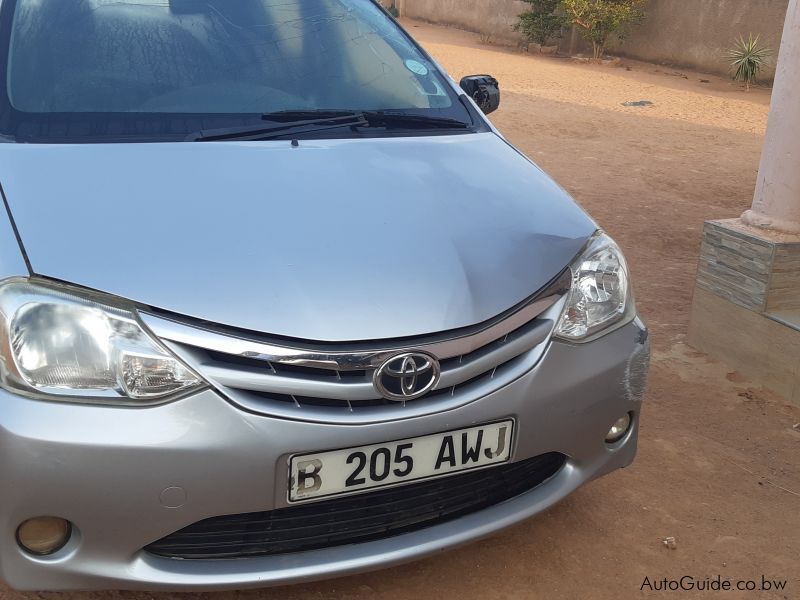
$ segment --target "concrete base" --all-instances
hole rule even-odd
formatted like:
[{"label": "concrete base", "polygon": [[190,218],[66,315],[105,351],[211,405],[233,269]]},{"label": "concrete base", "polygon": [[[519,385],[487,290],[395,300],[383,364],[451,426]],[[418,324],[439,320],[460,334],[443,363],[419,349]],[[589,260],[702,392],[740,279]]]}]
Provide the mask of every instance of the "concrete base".
[{"label": "concrete base", "polygon": [[776,234],[748,227],[737,220],[706,222],[692,309],[688,340],[689,344],[724,361],[746,376],[800,404],[800,236]]},{"label": "concrete base", "polygon": [[695,289],[688,340],[690,345],[723,361],[742,374],[800,405],[800,331],[756,312],[750,311],[698,287]]}]

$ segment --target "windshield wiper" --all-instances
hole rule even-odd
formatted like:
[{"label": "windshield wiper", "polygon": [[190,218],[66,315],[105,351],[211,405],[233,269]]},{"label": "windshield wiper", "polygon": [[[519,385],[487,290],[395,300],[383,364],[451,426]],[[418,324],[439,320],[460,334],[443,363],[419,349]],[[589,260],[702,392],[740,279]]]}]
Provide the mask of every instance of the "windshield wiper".
[{"label": "windshield wiper", "polygon": [[370,126],[390,126],[395,125],[419,128],[466,128],[470,125],[455,119],[412,113],[373,110],[355,111],[331,109],[316,109],[314,110],[291,110],[266,113],[262,115],[262,119],[272,121],[290,121],[302,119],[318,119],[355,117],[359,116],[366,120]]},{"label": "windshield wiper", "polygon": [[290,122],[304,120],[314,120],[362,116],[363,111],[331,109],[308,109],[306,110],[287,110],[264,113],[261,116],[262,120],[278,122]]},{"label": "windshield wiper", "polygon": [[332,111],[287,112],[277,113],[267,113],[261,117],[266,120],[274,121],[281,124],[262,126],[250,126],[204,130],[193,133],[186,137],[186,141],[216,141],[233,140],[248,141],[267,140],[288,135],[311,133],[335,128],[363,126],[368,124],[362,113],[343,111],[338,112]]},{"label": "windshield wiper", "polygon": [[312,133],[343,127],[375,127],[400,128],[409,130],[428,129],[467,129],[469,124],[455,119],[409,113],[400,113],[380,111],[354,111],[321,109],[315,110],[283,111],[264,113],[261,118],[276,124],[261,126],[250,126],[202,130],[187,136],[185,141],[218,141],[231,140],[250,141],[267,140],[285,136]]},{"label": "windshield wiper", "polygon": [[450,118],[424,115],[412,113],[401,113],[381,111],[363,111],[362,115],[369,122],[370,126],[399,126],[410,129],[436,128],[455,129],[465,129],[469,127],[469,124],[459,120]]}]

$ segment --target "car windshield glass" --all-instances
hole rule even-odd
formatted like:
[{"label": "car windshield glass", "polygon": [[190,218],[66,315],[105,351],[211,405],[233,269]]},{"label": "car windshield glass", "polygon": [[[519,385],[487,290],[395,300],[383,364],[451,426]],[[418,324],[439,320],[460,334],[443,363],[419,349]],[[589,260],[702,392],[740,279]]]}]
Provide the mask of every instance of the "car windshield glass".
[{"label": "car windshield glass", "polygon": [[468,112],[436,67],[383,10],[370,0],[5,0],[0,17],[0,86],[0,135],[27,142],[154,140],[182,139],[197,130],[244,126],[264,126],[263,114],[285,111],[392,111],[471,122]]}]

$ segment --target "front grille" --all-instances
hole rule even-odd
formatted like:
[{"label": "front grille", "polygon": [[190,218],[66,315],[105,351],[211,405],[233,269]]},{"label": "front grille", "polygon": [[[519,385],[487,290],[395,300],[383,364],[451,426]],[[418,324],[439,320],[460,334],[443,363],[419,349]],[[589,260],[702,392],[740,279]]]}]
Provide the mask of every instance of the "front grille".
[{"label": "front grille", "polygon": [[382,539],[430,527],[473,513],[505,501],[537,487],[556,474],[565,463],[565,456],[558,453],[549,453],[528,460],[418,483],[332,500],[262,512],[215,517],[198,522],[149,545],[144,549],[149,553],[168,558],[191,559],[228,559],[286,554]]},{"label": "front grille", "polygon": [[[406,418],[437,410],[448,410],[486,395],[512,381],[534,366],[544,351],[560,306],[558,302],[569,288],[571,276],[568,268],[540,293],[511,310],[479,325],[418,338],[337,344],[296,340],[278,340],[253,332],[246,332],[199,322],[142,312],[143,320],[157,336],[219,391],[232,401],[249,410],[281,417],[312,421],[360,423]],[[409,351],[424,351],[440,361],[441,379],[429,394],[408,404],[384,399],[373,384],[374,374],[386,360]]]},{"label": "front grille", "polygon": [[[372,384],[374,369],[363,369],[351,371],[341,371],[321,368],[299,367],[194,348],[193,355],[201,372],[212,380],[222,384],[238,398],[246,394],[249,399],[272,404],[278,403],[290,409],[302,409],[306,407],[328,407],[350,412],[377,406],[397,407],[399,403],[380,397]],[[517,358],[542,342],[549,335],[550,322],[535,320],[515,331],[470,353],[441,361],[442,383],[422,399],[426,402],[453,395],[480,380],[500,378]],[[254,389],[261,387],[260,383],[247,381],[249,376],[255,376],[262,380],[270,390]],[[290,394],[273,391],[287,388]],[[273,383],[265,383],[268,377]]]}]

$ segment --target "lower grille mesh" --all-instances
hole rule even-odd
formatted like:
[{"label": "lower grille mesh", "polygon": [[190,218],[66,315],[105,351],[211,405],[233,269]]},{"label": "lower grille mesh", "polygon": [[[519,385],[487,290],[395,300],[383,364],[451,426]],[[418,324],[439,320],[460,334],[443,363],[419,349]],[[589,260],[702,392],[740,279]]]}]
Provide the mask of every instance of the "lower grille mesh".
[{"label": "lower grille mesh", "polygon": [[429,481],[354,496],[263,512],[216,517],[200,521],[147,546],[144,550],[162,557],[188,559],[224,559],[284,554],[381,539],[433,526],[489,507],[519,495],[536,487],[557,473],[566,461],[562,454],[550,453],[528,460]]}]

